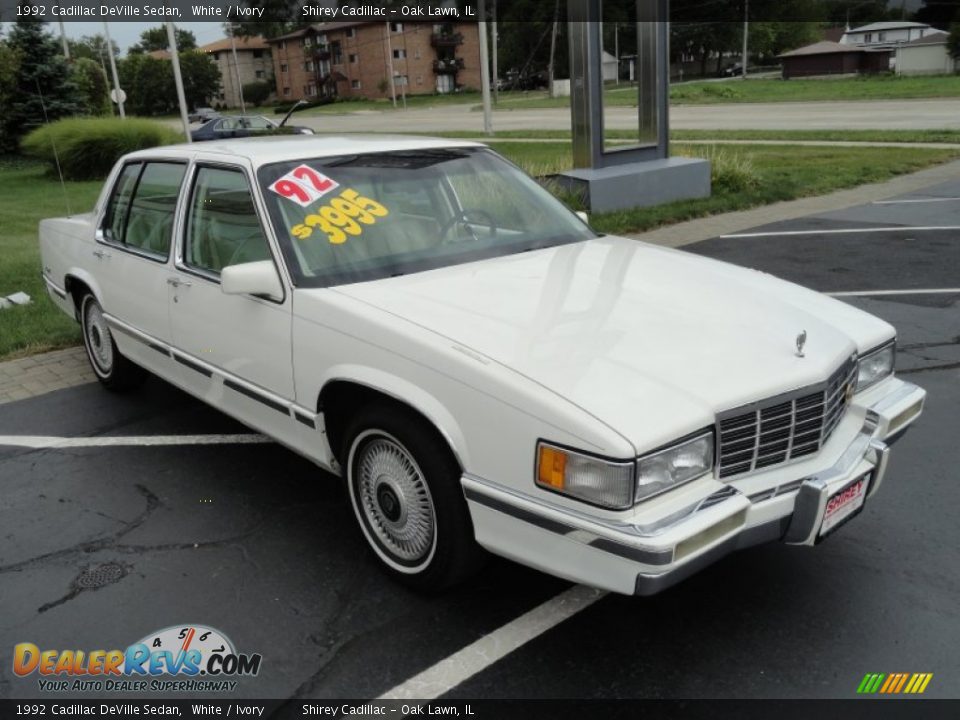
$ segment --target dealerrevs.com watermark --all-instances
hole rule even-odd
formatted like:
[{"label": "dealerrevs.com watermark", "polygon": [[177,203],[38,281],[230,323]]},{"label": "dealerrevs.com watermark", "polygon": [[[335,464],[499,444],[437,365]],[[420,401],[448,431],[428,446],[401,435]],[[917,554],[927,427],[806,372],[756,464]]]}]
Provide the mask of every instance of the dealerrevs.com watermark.
[{"label": "dealerrevs.com watermark", "polygon": [[40,692],[229,692],[236,689],[240,677],[256,676],[260,671],[262,656],[258,653],[246,654],[237,652],[232,642],[219,630],[196,624],[169,627],[151,634],[121,650],[117,649],[103,650],[43,649],[28,641],[14,646],[13,665],[14,675],[19,678],[37,677]]}]

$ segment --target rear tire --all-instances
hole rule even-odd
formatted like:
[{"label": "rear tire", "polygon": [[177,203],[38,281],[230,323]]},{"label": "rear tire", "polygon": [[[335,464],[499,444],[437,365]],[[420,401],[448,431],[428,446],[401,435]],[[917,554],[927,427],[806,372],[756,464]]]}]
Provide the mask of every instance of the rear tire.
[{"label": "rear tire", "polygon": [[461,469],[447,444],[432,426],[413,413],[390,405],[372,405],[361,410],[353,419],[345,434],[344,458],[348,491],[355,516],[365,539],[387,573],[400,583],[421,591],[437,591],[458,583],[476,572],[483,564],[485,553],[475,541],[472,523],[460,483]]},{"label": "rear tire", "polygon": [[147,377],[146,371],[121,354],[115,343],[108,325],[104,317],[102,308],[93,294],[87,293],[82,297],[80,305],[80,318],[84,344],[89,361],[94,372],[101,384],[112,391],[122,392],[141,386]]}]

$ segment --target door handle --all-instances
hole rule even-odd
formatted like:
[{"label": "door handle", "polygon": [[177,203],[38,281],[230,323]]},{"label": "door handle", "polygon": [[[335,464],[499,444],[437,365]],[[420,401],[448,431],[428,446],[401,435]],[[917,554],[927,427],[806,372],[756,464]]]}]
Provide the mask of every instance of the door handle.
[{"label": "door handle", "polygon": [[97,249],[99,250],[94,250],[92,254],[99,259],[106,259],[111,257],[110,253],[104,251]]},{"label": "door handle", "polygon": [[176,277],[171,277],[167,278],[167,284],[168,284],[175,288],[181,287],[189,287],[193,285],[190,281],[182,280]]}]

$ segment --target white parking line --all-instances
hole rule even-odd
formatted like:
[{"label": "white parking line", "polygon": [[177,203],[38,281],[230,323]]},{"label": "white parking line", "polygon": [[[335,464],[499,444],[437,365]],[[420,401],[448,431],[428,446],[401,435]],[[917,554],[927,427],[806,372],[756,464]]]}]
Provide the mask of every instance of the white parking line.
[{"label": "white parking line", "polygon": [[603,591],[578,585],[548,600],[540,605],[381,695],[377,700],[410,699],[432,700],[440,696],[550,629],[588,607],[607,594]]},{"label": "white parking line", "polygon": [[921,203],[954,202],[960,201],[960,197],[944,197],[940,198],[923,198],[907,199],[893,200],[875,201],[871,204],[878,205],[912,204]]},{"label": "white parking line", "polygon": [[221,434],[219,435],[161,435],[139,436],[111,436],[77,437],[0,435],[0,446],[4,445],[26,447],[37,449],[50,448],[133,446],[209,445],[236,444],[273,443],[271,439],[259,434]]},{"label": "white parking line", "polygon": [[943,294],[960,294],[960,288],[940,288],[938,289],[925,289],[879,290],[845,291],[824,293],[827,295],[835,297],[858,296],[885,296],[908,295]]},{"label": "white parking line", "polygon": [[718,236],[722,239],[754,238],[765,237],[846,234],[864,234],[882,232],[914,232],[931,231],[960,230],[960,226],[921,226],[917,227],[905,226],[852,228],[834,229],[806,230],[782,231],[772,231],[752,233],[738,233]]}]

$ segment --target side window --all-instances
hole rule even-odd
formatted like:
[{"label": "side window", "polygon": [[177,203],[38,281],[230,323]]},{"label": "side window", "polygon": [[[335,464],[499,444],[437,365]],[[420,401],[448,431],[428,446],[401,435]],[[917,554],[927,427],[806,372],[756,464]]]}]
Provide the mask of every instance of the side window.
[{"label": "side window", "polygon": [[137,180],[142,167],[141,163],[133,163],[125,166],[119,176],[112,195],[109,201],[103,224],[103,230],[105,239],[111,242],[119,243],[123,242],[124,230],[127,220],[130,203]]},{"label": "side window", "polygon": [[197,171],[191,196],[187,222],[184,260],[189,267],[218,274],[225,266],[270,259],[269,248],[256,212],[247,178],[241,171],[201,166]]},{"label": "side window", "polygon": [[156,162],[146,164],[137,183],[130,209],[123,242],[126,246],[165,257],[169,254],[175,209],[186,167],[182,164],[174,163]]}]

